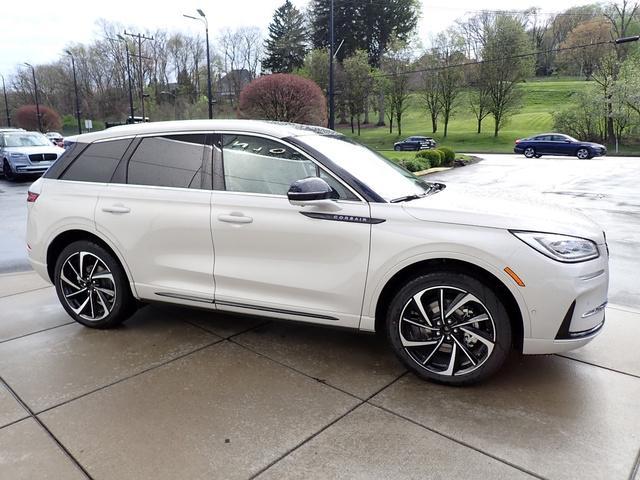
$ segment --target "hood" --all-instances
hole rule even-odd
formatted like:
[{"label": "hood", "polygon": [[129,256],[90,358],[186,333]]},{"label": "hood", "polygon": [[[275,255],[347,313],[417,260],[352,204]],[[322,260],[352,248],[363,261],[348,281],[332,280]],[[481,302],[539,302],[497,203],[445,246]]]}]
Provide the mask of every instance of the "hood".
[{"label": "hood", "polygon": [[52,144],[47,146],[32,146],[10,147],[5,147],[5,151],[20,153],[28,155],[32,154],[45,153],[54,153],[59,156],[65,151],[61,148]]},{"label": "hood", "polygon": [[602,228],[578,211],[564,208],[548,203],[540,196],[527,196],[514,192],[498,192],[488,189],[472,189],[461,185],[447,184],[446,188],[437,193],[402,204],[407,213],[420,220],[514,230],[524,230],[571,235],[590,239],[600,244],[604,242]]}]

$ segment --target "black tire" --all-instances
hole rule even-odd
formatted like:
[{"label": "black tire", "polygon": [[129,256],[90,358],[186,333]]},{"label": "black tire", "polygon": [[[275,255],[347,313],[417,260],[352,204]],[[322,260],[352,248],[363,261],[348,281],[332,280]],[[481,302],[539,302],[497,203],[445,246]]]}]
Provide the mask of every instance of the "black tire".
[{"label": "black tire", "polygon": [[78,322],[90,328],[105,329],[114,327],[122,323],[136,311],[136,303],[129,286],[129,282],[124,270],[114,255],[98,244],[83,239],[72,243],[63,249],[56,261],[54,275],[54,282],[59,300],[69,315]]},{"label": "black tire", "polygon": [[398,146],[394,146],[394,151],[400,151],[402,150],[401,146],[397,145]]},{"label": "black tire", "polygon": [[7,160],[5,158],[3,161],[2,170],[3,175],[7,181],[15,181],[17,177],[15,173],[12,170]]},{"label": "black tire", "polygon": [[527,147],[523,152],[525,157],[528,158],[534,158],[536,155],[536,150],[532,147]]},{"label": "black tire", "polygon": [[[413,372],[421,378],[438,383],[456,386],[471,385],[485,380],[500,369],[508,356],[512,343],[512,329],[506,310],[497,295],[484,283],[463,273],[445,272],[432,272],[414,279],[401,288],[390,303],[385,324],[388,341],[398,358]],[[443,297],[445,321],[441,320],[439,299]],[[420,299],[428,320],[421,314],[416,298]],[[459,302],[464,302],[453,310],[448,310]],[[429,345],[414,345],[426,341]],[[467,323],[474,318],[477,322]]]},{"label": "black tire", "polygon": [[578,159],[582,159],[582,160],[594,158],[590,151],[586,148],[581,148],[576,151],[576,155]]}]

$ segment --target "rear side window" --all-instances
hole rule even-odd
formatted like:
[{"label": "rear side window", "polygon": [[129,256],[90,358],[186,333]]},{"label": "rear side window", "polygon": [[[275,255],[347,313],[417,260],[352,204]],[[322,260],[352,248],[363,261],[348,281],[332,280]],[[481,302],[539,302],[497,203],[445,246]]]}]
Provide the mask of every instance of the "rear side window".
[{"label": "rear side window", "polygon": [[109,182],[115,170],[131,141],[131,139],[123,139],[94,143],[88,146],[75,160],[60,177],[63,180],[68,180],[105,183]]},{"label": "rear side window", "polygon": [[203,160],[211,161],[211,147],[206,145],[207,136],[203,134],[187,134],[185,135],[172,135],[143,138],[129,161],[127,179],[128,184],[146,185],[198,189],[203,188]]}]

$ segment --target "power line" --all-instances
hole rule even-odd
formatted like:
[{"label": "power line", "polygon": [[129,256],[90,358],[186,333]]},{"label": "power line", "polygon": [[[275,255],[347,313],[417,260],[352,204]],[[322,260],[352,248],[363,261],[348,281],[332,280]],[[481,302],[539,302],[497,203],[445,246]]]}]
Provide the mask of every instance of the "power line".
[{"label": "power line", "polygon": [[640,36],[628,37],[615,40],[596,42],[568,47],[563,47],[544,50],[496,58],[466,62],[456,64],[439,66],[413,70],[409,70],[396,73],[380,73],[371,75],[374,77],[390,77],[398,75],[403,75],[443,70],[451,68],[455,68],[499,62],[507,60],[517,59],[554,53],[592,47],[604,45],[614,45],[636,41],[640,40]]}]

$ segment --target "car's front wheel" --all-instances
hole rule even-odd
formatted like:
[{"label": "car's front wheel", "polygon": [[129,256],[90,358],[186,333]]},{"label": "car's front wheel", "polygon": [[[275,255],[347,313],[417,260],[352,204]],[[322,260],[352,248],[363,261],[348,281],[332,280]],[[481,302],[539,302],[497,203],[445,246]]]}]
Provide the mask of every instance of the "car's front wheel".
[{"label": "car's front wheel", "polygon": [[395,146],[394,147],[394,151],[400,151],[402,150],[401,146],[397,145]]},{"label": "car's front wheel", "polygon": [[59,299],[68,314],[78,322],[88,327],[101,329],[115,327],[127,319],[135,310],[135,300],[131,293],[127,277],[118,260],[109,252],[98,244],[84,240],[69,244],[59,255],[55,266],[54,281]]},{"label": "car's front wheel", "polygon": [[10,181],[14,181],[16,179],[16,175],[15,174],[11,168],[10,165],[6,159],[4,159],[3,162],[2,167],[2,171],[3,175],[6,179]]},{"label": "car's front wheel", "polygon": [[536,156],[536,152],[534,148],[532,147],[528,147],[524,150],[524,154],[526,158],[533,158]]},{"label": "car's front wheel", "polygon": [[479,382],[494,374],[504,363],[511,347],[512,329],[505,307],[491,288],[473,277],[461,273],[445,272],[434,272],[414,279],[400,289],[390,304],[386,321],[387,336],[395,353],[406,366],[420,377],[428,380],[451,385],[466,385]]},{"label": "car's front wheel", "polygon": [[580,148],[576,153],[577,158],[580,159],[588,159],[592,158],[592,156],[587,148]]}]

